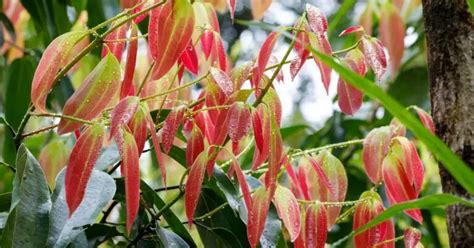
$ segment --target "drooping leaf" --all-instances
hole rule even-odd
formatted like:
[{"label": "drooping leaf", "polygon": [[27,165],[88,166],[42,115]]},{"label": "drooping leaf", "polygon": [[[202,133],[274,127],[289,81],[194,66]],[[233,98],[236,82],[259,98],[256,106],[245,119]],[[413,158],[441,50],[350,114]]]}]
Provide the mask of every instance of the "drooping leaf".
[{"label": "drooping leaf", "polygon": [[163,185],[166,185],[166,169],[164,163],[159,141],[155,126],[155,125],[151,116],[148,112],[147,115],[147,126],[151,134],[152,141],[155,153],[162,177]]},{"label": "drooping leaf", "polygon": [[402,59],[404,51],[404,47],[405,29],[403,20],[397,8],[395,8],[389,1],[382,6],[380,16],[379,26],[380,38],[382,42],[387,48],[388,52],[390,56],[390,65],[393,78],[394,74],[398,72]]},{"label": "drooping leaf", "polygon": [[2,232],[2,239],[1,246],[6,248],[17,247],[33,248],[38,247],[42,247],[46,243],[48,230],[49,212],[51,207],[51,203],[49,189],[44,175],[39,164],[27,148],[22,144],[18,150],[16,162],[16,171],[14,181],[14,186],[12,194],[10,210],[5,226]]},{"label": "drooping leaf", "polygon": [[227,0],[227,3],[229,10],[232,21],[234,20],[234,14],[237,0]]},{"label": "drooping leaf", "polygon": [[[363,99],[363,93],[353,86],[347,83],[341,78],[339,78],[338,87],[338,95],[339,99],[338,102],[339,106],[343,112],[349,115],[353,115],[361,106]],[[354,49],[347,53],[344,59],[344,63],[350,68],[361,75],[365,75],[366,71],[366,67],[365,60],[364,56],[360,50]]]},{"label": "drooping leaf", "polygon": [[306,4],[306,10],[308,22],[312,32],[319,34],[323,34],[327,31],[328,23],[326,18],[323,12],[318,8],[310,4]]},{"label": "drooping leaf", "polygon": [[208,152],[205,150],[198,156],[191,167],[185,188],[185,203],[186,215],[188,219],[189,227],[192,225],[194,216],[200,193],[208,159]]},{"label": "drooping leaf", "polygon": [[46,98],[49,92],[53,86],[56,75],[65,64],[75,44],[80,41],[81,38],[85,37],[86,31],[76,31],[74,32],[69,32],[62,35],[53,40],[45,50],[36,70],[33,78],[31,92],[31,99],[34,106],[41,112],[46,112],[45,108]]},{"label": "drooping leaf", "polygon": [[163,148],[165,153],[169,153],[169,151],[174,140],[177,131],[179,127],[183,121],[186,108],[184,105],[178,107],[171,110],[164,122],[162,130],[162,138]]},{"label": "drooping leaf", "polygon": [[378,39],[371,37],[364,37],[361,42],[361,47],[365,57],[368,65],[371,67],[375,74],[377,79],[381,80],[385,73],[387,68],[387,61],[383,45]]},{"label": "drooping leaf", "polygon": [[159,238],[164,247],[178,247],[183,248],[190,247],[182,238],[175,233],[168,230],[157,225],[158,227],[156,231]]},{"label": "drooping leaf", "polygon": [[140,154],[141,154],[145,145],[145,143],[147,139],[147,117],[148,113],[146,111],[146,107],[139,105],[139,106],[136,111],[135,111],[128,124],[128,127],[130,130],[135,139],[139,155]]},{"label": "drooping leaf", "polygon": [[251,123],[251,113],[248,107],[244,103],[240,102],[236,102],[230,107],[227,118],[228,120],[227,132],[229,136],[233,142],[237,142],[246,136],[249,130]]},{"label": "drooping leaf", "polygon": [[[290,235],[290,239],[293,243],[300,234],[301,228],[300,210],[297,200],[293,194],[290,190],[282,186],[278,185],[274,197],[274,202],[277,212],[279,216],[282,220]],[[323,230],[327,225],[325,223]]]},{"label": "drooping leaf", "polygon": [[272,2],[272,0],[252,0],[250,1],[252,13],[254,20],[261,20],[265,12],[270,6]]},{"label": "drooping leaf", "polygon": [[[69,99],[64,106],[63,114],[86,120],[91,120],[99,116],[104,109],[117,101],[118,99],[120,88],[120,66],[116,58],[112,55],[108,54],[94,69],[87,77],[85,80]],[[58,129],[58,134],[63,134],[74,131],[80,128],[84,124],[74,121],[65,119],[61,119]]]},{"label": "drooping leaf", "polygon": [[155,67],[156,69],[155,75],[157,80],[158,79],[165,75],[177,61],[182,52],[185,50],[190,41],[194,26],[194,13],[191,4],[186,0],[176,0],[167,2],[161,6],[151,11],[148,29],[149,35],[149,47],[152,58],[156,61]]},{"label": "drooping leaf", "polygon": [[251,247],[256,247],[258,244],[261,236],[263,232],[268,211],[270,202],[269,196],[269,192],[266,191],[265,187],[259,187],[254,194],[252,200],[252,207],[248,210],[247,233],[248,239]]},{"label": "drooping leaf", "polygon": [[262,77],[267,65],[269,61],[274,47],[280,35],[280,33],[275,31],[271,32],[263,44],[259,52],[259,54],[257,58],[255,70],[254,68],[252,76],[252,81],[257,92],[259,92]]},{"label": "drooping leaf", "polygon": [[202,49],[206,58],[207,59],[208,59],[211,53],[213,47],[214,41],[214,35],[213,31],[209,30],[205,30],[202,35],[200,41],[201,41]]},{"label": "drooping leaf", "polygon": [[88,127],[81,135],[74,146],[69,159],[69,163],[66,172],[65,181],[66,199],[69,210],[69,217],[72,216],[75,211],[80,204],[82,202],[88,181],[95,163],[99,156],[101,148],[103,144],[105,133],[104,127],[100,124],[95,124],[95,125]]},{"label": "drooping leaf", "polygon": [[122,159],[122,163],[125,181],[126,203],[126,209],[127,215],[126,222],[126,226],[128,233],[130,233],[133,223],[137,215],[140,204],[140,186],[139,163],[139,156],[137,146],[134,139],[133,135],[129,133],[126,129],[122,128],[119,133],[115,137]]},{"label": "drooping leaf", "polygon": [[180,60],[183,64],[184,66],[187,70],[195,75],[197,75],[199,66],[198,63],[198,57],[192,41],[191,40],[180,56]]},{"label": "drooping leaf", "polygon": [[138,29],[136,25],[132,23],[131,30],[130,39],[134,39],[129,42],[127,53],[127,58],[125,68],[124,78],[123,78],[120,96],[120,100],[127,96],[135,95],[135,90],[133,84],[134,75],[135,71],[138,47],[137,30]]},{"label": "drooping leaf", "polygon": [[252,122],[255,140],[256,146],[253,163],[252,165],[252,169],[255,170],[268,158],[270,149],[270,144],[269,140],[271,127],[270,118],[268,115],[269,111],[267,105],[260,104],[255,110],[252,115]]},{"label": "drooping leaf", "polygon": [[217,68],[211,66],[210,73],[213,79],[226,96],[229,97],[234,91],[233,86],[233,82],[225,72]]},{"label": "drooping leaf", "polygon": [[412,227],[409,227],[405,230],[404,235],[404,244],[406,248],[416,248],[420,241],[421,237],[421,231],[417,229]]},{"label": "drooping leaf", "polygon": [[[325,54],[329,56],[333,55],[332,54],[332,49],[328,40],[327,36],[323,33],[308,33],[308,35],[311,47],[312,47],[317,51]],[[320,72],[321,80],[326,90],[326,92],[328,92],[330,83],[331,81],[331,67],[330,67],[326,65],[322,62],[313,54],[313,57],[315,62],[318,67]]]},{"label": "drooping leaf", "polygon": [[138,108],[140,100],[140,98],[136,96],[130,96],[121,100],[114,108],[111,112],[111,126],[109,139],[113,138],[117,133],[122,126],[127,125],[134,115]]},{"label": "drooping leaf", "polygon": [[[293,80],[304,65],[310,54],[306,47],[310,44],[309,42],[309,38],[307,33],[310,29],[308,23],[306,19],[302,17],[295,23],[294,27],[299,30],[292,31],[297,40],[294,48],[298,55],[298,58],[295,58],[290,64],[290,70],[291,76]],[[303,30],[305,31],[298,31]]]},{"label": "drooping leaf", "polygon": [[434,134],[435,134],[435,129],[433,121],[431,117],[427,112],[422,109],[418,107],[414,106],[415,111],[416,109],[417,114],[424,126]]},{"label": "drooping leaf", "polygon": [[204,137],[200,129],[197,125],[193,123],[192,126],[193,126],[189,137],[187,141],[186,152],[186,164],[187,166],[191,166],[194,162],[200,153],[205,149],[204,144]]},{"label": "drooping leaf", "polygon": [[392,136],[391,128],[386,126],[387,127],[383,127],[372,129],[364,140],[362,154],[364,168],[367,175],[371,181],[375,184],[381,183],[382,177],[382,163],[385,157],[388,152],[388,150]]},{"label": "drooping leaf", "polygon": [[113,198],[116,188],[115,183],[112,177],[106,173],[93,169],[84,195],[83,200],[74,213],[69,219],[68,207],[65,198],[65,178],[66,170],[61,171],[56,180],[56,187],[53,196],[53,205],[49,214],[50,218],[49,224],[50,228],[48,236],[47,247],[65,247],[71,243],[76,237],[84,231],[84,226],[93,224],[97,219],[102,210]]},{"label": "drooping leaf", "polygon": [[327,227],[327,211],[325,206],[319,203],[310,205],[305,212],[304,237],[304,243],[306,248],[324,248],[327,237],[328,232]]}]

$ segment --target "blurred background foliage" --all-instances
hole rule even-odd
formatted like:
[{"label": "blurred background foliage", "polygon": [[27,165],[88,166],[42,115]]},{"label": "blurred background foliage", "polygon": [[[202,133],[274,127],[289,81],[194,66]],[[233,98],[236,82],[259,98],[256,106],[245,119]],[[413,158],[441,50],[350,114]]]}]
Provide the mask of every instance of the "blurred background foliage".
[{"label": "blurred background foliage", "polygon": [[[119,13],[121,8],[118,0],[55,0],[33,1],[29,0],[13,1],[3,0],[0,30],[0,117],[16,129],[28,108],[32,78],[42,52],[55,37],[70,30],[94,26]],[[362,109],[353,116],[343,115],[337,107],[334,87],[327,96],[317,78],[317,71],[312,61],[307,63],[300,74],[292,83],[289,79],[289,72],[285,71],[286,81],[284,85],[277,85],[277,90],[282,100],[284,112],[282,132],[286,146],[304,149],[365,137],[371,129],[388,124],[393,117],[375,102],[365,99]],[[425,46],[420,0],[405,0],[406,9],[402,16],[406,26],[405,51],[400,71],[379,83],[387,92],[405,106],[417,105],[429,111],[429,101]],[[355,37],[339,38],[338,34],[348,26],[357,24],[360,16],[370,1],[343,0],[281,1],[275,0],[263,18],[264,22],[277,25],[292,25],[308,2],[322,9],[329,19],[329,39],[334,51],[353,45]],[[238,64],[253,59],[268,33],[262,27],[233,24],[225,8],[225,1],[216,0],[212,1],[220,12],[218,17],[227,51],[233,63]],[[198,230],[202,242],[212,247],[224,245],[237,246],[247,246],[245,224],[227,207],[192,230],[191,235],[196,236]],[[56,174],[64,166],[73,143],[73,136],[57,136],[54,131],[26,138],[25,144],[40,161],[42,156],[56,158],[47,164],[45,171],[52,188]],[[401,235],[407,226],[417,226],[423,233],[422,243],[427,247],[447,247],[447,239],[444,209],[422,210],[425,224],[420,226],[405,215],[398,215],[396,221],[396,236]],[[347,200],[357,200],[362,192],[372,187],[363,171],[361,157],[361,144],[331,151],[345,164],[349,181]],[[97,48],[80,62],[81,66],[55,86],[48,99],[48,107],[59,112],[75,88],[100,59],[101,48]],[[202,215],[226,201],[225,180],[218,180],[218,176],[205,184],[196,215]],[[441,191],[437,167],[430,154],[421,143],[417,143],[427,171],[425,182],[421,196]],[[0,229],[4,226],[14,173],[8,167],[0,166]],[[147,185],[142,186],[142,192],[148,192],[147,188],[160,188],[161,182],[154,157],[145,152],[141,159],[142,178]],[[10,164],[15,164],[15,148],[8,128],[2,121],[0,127],[0,160]],[[86,230],[87,238],[95,237],[99,240],[124,231],[123,227],[97,224]],[[350,218],[338,224],[329,234],[327,243],[332,243],[347,235],[353,227]],[[235,16],[237,20],[251,20],[252,16],[248,0],[238,1]],[[96,167],[104,169],[118,159],[116,148],[112,147],[104,153],[101,162]],[[177,192],[163,191],[156,195],[151,189],[150,204],[159,204],[174,198]],[[55,123],[33,118],[28,124],[26,132]],[[184,169],[180,165],[170,167],[176,177],[169,179],[169,185],[177,184]],[[183,221],[183,203],[173,205],[174,213]],[[288,47],[288,42],[280,42],[275,53],[277,57]],[[265,234],[278,241],[280,245],[285,246],[278,232]],[[176,147],[172,156],[179,160],[184,158],[183,151]],[[248,168],[252,158],[250,154],[243,159],[243,166]],[[165,216],[164,227],[173,222],[173,216]],[[377,36],[377,18],[374,18],[373,35]],[[124,193],[119,181],[116,198]],[[140,26],[143,32],[147,28],[146,19]],[[123,211],[118,211],[116,218],[124,217]],[[139,214],[146,223],[143,208]],[[351,240],[343,244],[351,248]],[[168,163],[178,163],[169,158]],[[12,11],[20,7],[23,11]]]}]

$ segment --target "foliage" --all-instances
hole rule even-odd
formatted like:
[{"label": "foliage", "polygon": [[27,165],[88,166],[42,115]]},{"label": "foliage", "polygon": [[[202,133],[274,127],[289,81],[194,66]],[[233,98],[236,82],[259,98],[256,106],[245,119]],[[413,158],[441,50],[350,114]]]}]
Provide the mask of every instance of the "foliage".
[{"label": "foliage", "polygon": [[[294,11],[300,15],[291,26],[267,24],[265,14],[273,1],[250,0],[250,9],[240,1],[137,0],[77,1],[30,1],[4,0],[0,17],[1,75],[2,79],[1,114],[2,160],[0,170],[0,230],[2,247],[132,246],[173,247],[258,247],[323,247],[327,244],[361,247],[392,247],[402,238],[406,247],[445,244],[439,207],[454,204],[474,205],[471,200],[439,193],[439,182],[425,179],[436,177],[436,157],[468,192],[474,192],[473,171],[434,135],[435,129],[431,116],[425,111],[427,101],[423,35],[418,30],[420,1],[368,1],[355,24],[349,17],[356,1],[345,1],[328,20],[324,10],[310,4]],[[306,66],[317,72],[313,77],[329,95],[336,88],[338,111],[316,130],[307,122],[299,125],[283,119],[288,102],[282,101],[276,82],[298,81]],[[252,60],[235,54],[239,44],[220,27],[269,31]],[[420,86],[420,91],[405,90],[407,79]],[[411,28],[416,40],[407,45],[405,36]],[[286,49],[281,56],[276,56],[281,46]]]}]

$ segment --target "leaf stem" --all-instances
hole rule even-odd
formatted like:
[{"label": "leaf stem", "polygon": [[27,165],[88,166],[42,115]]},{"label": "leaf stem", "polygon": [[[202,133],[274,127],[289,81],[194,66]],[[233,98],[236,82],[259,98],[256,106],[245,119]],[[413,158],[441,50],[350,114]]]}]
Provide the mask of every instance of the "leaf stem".
[{"label": "leaf stem", "polygon": [[404,239],[404,235],[402,235],[397,237],[396,237],[392,239],[385,240],[381,242],[374,245],[373,248],[375,248],[391,242],[396,242],[400,240]]},{"label": "leaf stem", "polygon": [[49,117],[65,119],[78,122],[89,125],[93,125],[96,123],[91,121],[86,120],[71,116],[59,114],[49,113],[31,113],[30,111],[30,115],[32,116],[45,117]]},{"label": "leaf stem", "polygon": [[48,126],[31,132],[23,134],[22,136],[22,140],[23,139],[27,137],[39,134],[43,132],[45,132],[55,128],[58,127],[58,124],[53,125],[49,126]]},{"label": "leaf stem", "polygon": [[16,168],[15,168],[12,166],[4,162],[0,161],[0,165],[2,165],[9,168],[11,170],[15,173],[16,173]]},{"label": "leaf stem", "polygon": [[139,96],[143,89],[145,85],[145,84],[150,76],[153,69],[156,63],[156,61],[153,61],[150,65],[147,71],[145,76],[140,84],[140,86],[139,87],[136,95]]},{"label": "leaf stem", "polygon": [[148,101],[154,98],[166,95],[173,92],[178,91],[182,89],[186,88],[200,82],[201,81],[209,75],[209,71],[202,76],[192,81],[174,88],[168,90],[152,95],[142,98],[141,101]]}]

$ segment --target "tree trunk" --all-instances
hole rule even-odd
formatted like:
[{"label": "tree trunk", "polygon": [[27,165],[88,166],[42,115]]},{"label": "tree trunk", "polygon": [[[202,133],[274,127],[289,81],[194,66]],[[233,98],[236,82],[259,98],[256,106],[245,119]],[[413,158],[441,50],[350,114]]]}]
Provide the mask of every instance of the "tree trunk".
[{"label": "tree trunk", "polygon": [[[469,11],[465,0],[423,0],[423,11],[428,49],[428,65],[432,113],[436,129],[436,134],[459,156],[474,169],[474,38],[474,20]],[[446,209],[450,247],[474,247],[474,209],[459,205],[454,205]],[[468,198],[472,198],[441,165],[440,172],[442,187],[444,192]]]}]

